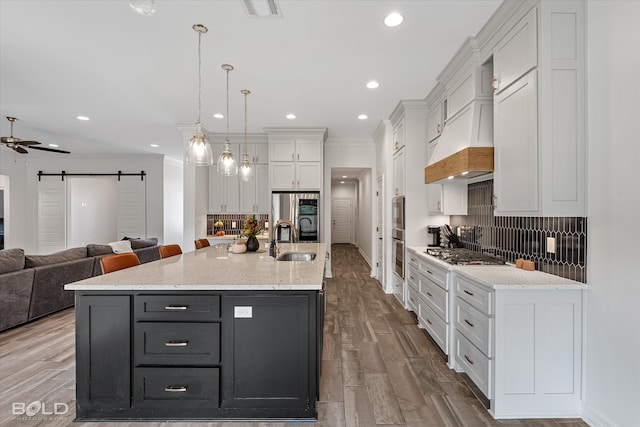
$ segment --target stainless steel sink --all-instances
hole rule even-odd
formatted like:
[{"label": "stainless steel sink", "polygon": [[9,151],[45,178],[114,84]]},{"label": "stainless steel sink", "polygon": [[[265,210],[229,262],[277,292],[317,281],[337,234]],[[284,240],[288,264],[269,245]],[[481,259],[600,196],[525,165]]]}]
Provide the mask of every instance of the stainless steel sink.
[{"label": "stainless steel sink", "polygon": [[279,255],[276,259],[276,261],[311,261],[315,259],[317,254],[313,252],[286,252]]}]

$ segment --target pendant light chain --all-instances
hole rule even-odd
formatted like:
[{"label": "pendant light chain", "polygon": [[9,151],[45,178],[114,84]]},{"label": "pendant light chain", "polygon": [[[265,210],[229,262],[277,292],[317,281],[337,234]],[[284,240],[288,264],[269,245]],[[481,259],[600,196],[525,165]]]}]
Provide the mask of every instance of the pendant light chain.
[{"label": "pendant light chain", "polygon": [[197,124],[201,124],[201,39],[202,33],[198,30],[198,90],[197,113]]},{"label": "pendant light chain", "polygon": [[249,93],[250,95],[250,91],[246,90],[241,91],[244,95],[245,100],[244,111],[245,118],[244,127],[244,158],[246,159],[248,158],[247,139],[247,116],[248,118],[247,109],[247,98]]}]

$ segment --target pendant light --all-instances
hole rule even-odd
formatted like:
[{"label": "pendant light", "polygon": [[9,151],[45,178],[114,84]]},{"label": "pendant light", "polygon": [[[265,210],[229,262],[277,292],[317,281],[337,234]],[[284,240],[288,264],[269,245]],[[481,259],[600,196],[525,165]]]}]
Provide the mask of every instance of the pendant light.
[{"label": "pendant light", "polygon": [[247,182],[252,179],[253,175],[253,169],[250,164],[248,159],[247,136],[247,96],[252,93],[248,90],[245,89],[240,91],[244,96],[244,141],[243,158],[240,166],[239,177],[241,181]]},{"label": "pendant light", "polygon": [[226,132],[225,147],[218,159],[217,164],[217,169],[218,173],[227,176],[233,176],[238,174],[238,166],[236,161],[230,148],[229,131],[229,72],[235,68],[231,65],[227,64],[223,64],[222,67],[226,72],[227,76],[226,91],[227,96],[226,103]]},{"label": "pendant light", "polygon": [[186,152],[186,163],[198,166],[212,166],[214,159],[212,146],[207,140],[202,130],[201,119],[201,36],[209,30],[202,24],[194,24],[192,28],[198,33],[198,90],[197,113],[196,129],[194,134],[190,140]]}]

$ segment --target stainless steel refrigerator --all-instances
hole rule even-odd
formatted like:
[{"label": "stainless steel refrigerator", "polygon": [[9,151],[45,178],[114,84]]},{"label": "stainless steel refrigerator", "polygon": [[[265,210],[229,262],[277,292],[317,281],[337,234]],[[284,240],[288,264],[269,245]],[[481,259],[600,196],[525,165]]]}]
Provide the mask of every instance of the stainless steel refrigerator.
[{"label": "stainless steel refrigerator", "polygon": [[[320,242],[320,197],[319,192],[272,192],[271,224],[271,238],[275,238],[279,242],[283,241],[302,242]],[[293,224],[294,231],[289,224],[283,222],[280,227],[276,227],[279,221],[287,221]]]}]

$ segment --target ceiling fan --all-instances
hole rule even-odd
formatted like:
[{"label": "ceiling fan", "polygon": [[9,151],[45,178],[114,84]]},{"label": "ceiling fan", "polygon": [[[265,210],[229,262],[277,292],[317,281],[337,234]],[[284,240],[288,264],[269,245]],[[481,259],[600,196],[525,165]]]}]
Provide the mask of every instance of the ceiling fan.
[{"label": "ceiling fan", "polygon": [[42,147],[35,146],[42,143],[35,141],[25,141],[20,139],[13,136],[13,124],[17,119],[14,117],[6,117],[11,125],[11,135],[8,137],[1,137],[0,142],[6,144],[10,148],[19,153],[23,154],[27,154],[29,152],[22,146],[27,146],[31,149],[35,149],[45,151],[60,153],[70,154],[69,151],[60,150],[52,148]]}]

